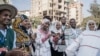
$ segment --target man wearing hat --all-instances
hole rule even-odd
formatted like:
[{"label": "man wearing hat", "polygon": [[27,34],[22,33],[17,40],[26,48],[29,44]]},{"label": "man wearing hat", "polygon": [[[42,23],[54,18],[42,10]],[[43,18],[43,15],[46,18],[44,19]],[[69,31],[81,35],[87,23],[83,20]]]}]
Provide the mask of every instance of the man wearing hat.
[{"label": "man wearing hat", "polygon": [[17,13],[17,9],[13,6],[8,4],[1,4],[0,7],[0,55],[3,56],[2,53],[13,49],[15,47],[15,43],[16,39],[15,36],[16,38],[15,33],[12,29],[6,27],[10,24],[8,23],[11,23],[11,20],[15,17]]}]

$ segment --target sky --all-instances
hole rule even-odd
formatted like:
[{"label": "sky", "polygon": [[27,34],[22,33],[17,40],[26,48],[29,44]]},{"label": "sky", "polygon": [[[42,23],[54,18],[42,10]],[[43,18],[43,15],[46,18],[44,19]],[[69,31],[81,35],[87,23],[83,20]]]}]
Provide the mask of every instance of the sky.
[{"label": "sky", "polygon": [[[81,1],[83,4],[83,9],[82,13],[83,11],[83,16],[86,17],[90,15],[92,15],[86,10],[90,10],[90,6],[92,2],[93,4],[94,0],[81,0]],[[100,0],[97,0],[97,3],[100,4]]]},{"label": "sky", "polygon": [[[17,7],[19,11],[25,10],[29,10],[31,7],[31,0],[11,0],[12,4],[16,7]],[[83,8],[82,13],[83,11],[83,17],[86,17],[90,15],[90,14],[87,10],[91,9],[90,8],[90,4],[93,3],[94,0],[81,0],[81,3],[83,3]],[[100,0],[96,0],[98,1],[96,2],[100,4]]]}]

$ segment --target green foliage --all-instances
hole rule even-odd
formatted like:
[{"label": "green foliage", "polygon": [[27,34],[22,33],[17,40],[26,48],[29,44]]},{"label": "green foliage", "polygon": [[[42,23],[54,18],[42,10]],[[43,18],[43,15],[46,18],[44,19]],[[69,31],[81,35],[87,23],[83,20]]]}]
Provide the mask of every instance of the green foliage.
[{"label": "green foliage", "polygon": [[83,21],[81,27],[84,27],[85,29],[86,25],[86,24],[88,20],[92,20],[96,21],[97,24],[100,24],[100,5],[96,3],[96,1],[94,1],[94,3],[91,4],[89,12],[91,13],[91,16],[89,16],[83,19]]},{"label": "green foliage", "polygon": [[32,18],[32,20],[33,28],[37,28],[37,27],[41,22],[41,18],[37,17],[36,17]]},{"label": "green foliage", "polygon": [[89,20],[93,20],[98,24],[96,25],[100,24],[100,18],[96,18],[92,16],[89,16],[85,18],[84,19],[82,23],[81,27],[84,27],[85,29],[87,21]]},{"label": "green foliage", "polygon": [[95,2],[91,4],[89,12],[93,15],[91,16],[94,16],[96,18],[100,18],[100,4],[98,4],[95,0]]}]

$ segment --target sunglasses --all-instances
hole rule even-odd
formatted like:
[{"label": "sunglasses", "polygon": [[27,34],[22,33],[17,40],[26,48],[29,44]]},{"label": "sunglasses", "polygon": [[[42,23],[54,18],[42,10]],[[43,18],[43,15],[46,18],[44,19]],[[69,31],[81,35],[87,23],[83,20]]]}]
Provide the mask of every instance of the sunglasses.
[{"label": "sunglasses", "polygon": [[89,25],[94,25],[94,23],[90,23]]}]

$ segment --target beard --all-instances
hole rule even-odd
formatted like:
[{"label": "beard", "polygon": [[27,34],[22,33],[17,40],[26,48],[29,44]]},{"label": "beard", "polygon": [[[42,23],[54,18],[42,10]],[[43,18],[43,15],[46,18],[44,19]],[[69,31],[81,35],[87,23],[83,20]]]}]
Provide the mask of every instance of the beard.
[{"label": "beard", "polygon": [[75,26],[70,26],[74,29],[77,27]]},{"label": "beard", "polygon": [[67,23],[62,23],[62,25],[65,25]]},{"label": "beard", "polygon": [[45,27],[43,27],[44,32],[45,31],[48,31],[49,28]]}]

